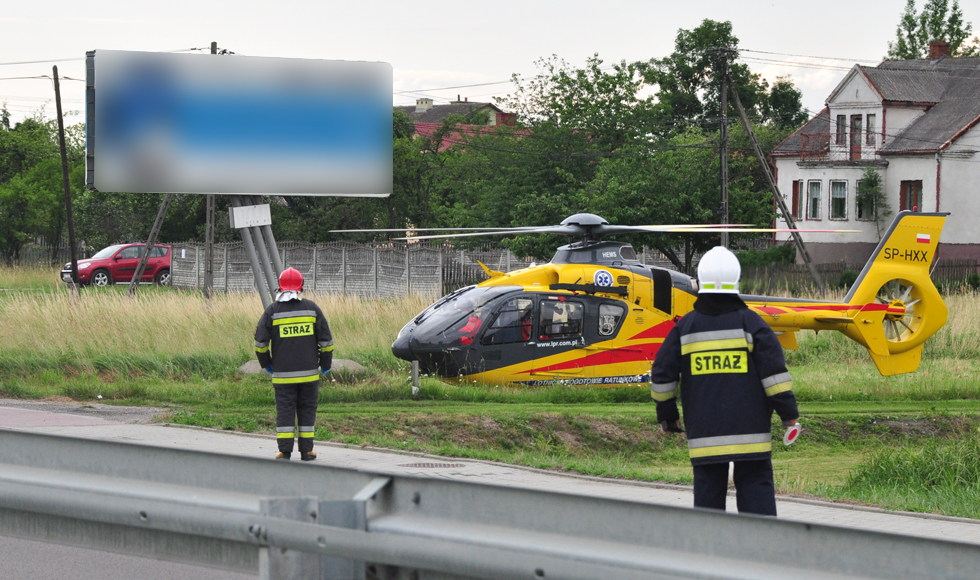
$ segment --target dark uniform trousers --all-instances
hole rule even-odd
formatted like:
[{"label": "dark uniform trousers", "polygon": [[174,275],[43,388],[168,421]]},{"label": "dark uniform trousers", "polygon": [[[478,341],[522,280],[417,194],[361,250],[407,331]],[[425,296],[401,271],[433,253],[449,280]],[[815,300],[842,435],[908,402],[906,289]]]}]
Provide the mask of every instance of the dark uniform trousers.
[{"label": "dark uniform trousers", "polygon": [[321,372],[331,368],[334,346],[328,323],[319,307],[311,301],[297,298],[274,303],[268,307],[258,323],[255,336],[255,349],[259,364],[271,371],[277,410],[277,440],[279,452],[291,454],[298,426],[299,451],[306,454],[312,451]]},{"label": "dark uniform trousers", "polygon": [[313,450],[314,430],[318,400],[319,386],[319,381],[292,385],[275,385],[275,391],[277,436],[278,450],[284,453],[291,453],[294,445],[294,428],[299,422],[299,442],[298,446],[301,453],[307,453]]},{"label": "dark uniform trousers", "polygon": [[[748,513],[777,516],[772,466],[770,459],[735,461],[733,477],[736,488],[736,502],[739,513]],[[694,480],[694,507],[725,510],[728,489],[729,471],[729,463],[715,463],[693,466]]]}]

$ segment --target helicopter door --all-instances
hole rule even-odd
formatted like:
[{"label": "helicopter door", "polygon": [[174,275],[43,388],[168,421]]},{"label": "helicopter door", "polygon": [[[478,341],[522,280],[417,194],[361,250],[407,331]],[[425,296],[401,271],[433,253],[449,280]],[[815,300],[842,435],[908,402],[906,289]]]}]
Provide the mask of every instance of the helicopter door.
[{"label": "helicopter door", "polygon": [[519,296],[505,301],[482,336],[481,343],[482,368],[488,373],[496,369],[532,361],[534,357],[533,324],[534,299],[529,296]]},{"label": "helicopter door", "polygon": [[532,378],[537,381],[544,381],[568,379],[573,380],[590,375],[591,368],[585,359],[587,354],[584,348],[587,344],[586,329],[586,319],[588,311],[584,302],[580,300],[569,300],[563,297],[547,297],[539,302],[538,331]]}]

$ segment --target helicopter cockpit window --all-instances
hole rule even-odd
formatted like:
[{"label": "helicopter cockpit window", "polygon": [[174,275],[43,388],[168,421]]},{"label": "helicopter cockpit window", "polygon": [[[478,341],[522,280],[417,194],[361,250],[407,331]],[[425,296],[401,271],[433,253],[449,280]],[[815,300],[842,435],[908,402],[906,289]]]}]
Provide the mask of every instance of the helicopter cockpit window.
[{"label": "helicopter cockpit window", "polygon": [[485,333],[482,340],[483,345],[515,343],[530,341],[532,330],[533,299],[525,297],[518,297],[507,301],[500,310],[491,326]]},{"label": "helicopter cockpit window", "polygon": [[568,256],[568,262],[574,264],[589,264],[595,262],[594,253],[592,250],[576,250],[570,252]]},{"label": "helicopter cockpit window", "polygon": [[547,340],[577,338],[582,337],[584,307],[581,303],[561,300],[541,300],[540,327],[540,340]]},{"label": "helicopter cockpit window", "polygon": [[619,305],[605,304],[599,305],[598,332],[599,336],[610,336],[614,334],[619,324],[625,313],[625,308]]},{"label": "helicopter cockpit window", "polygon": [[[415,319],[417,324],[427,333],[433,333],[434,342],[445,344],[458,342],[469,346],[484,327],[484,323],[493,310],[493,300],[520,288],[516,286],[492,286],[482,287],[476,286],[452,295],[447,299],[439,302],[428,309]],[[435,339],[438,334],[441,338]]]},{"label": "helicopter cockpit window", "polygon": [[625,260],[638,260],[634,248],[631,246],[622,246],[620,249],[620,253],[621,257]]}]

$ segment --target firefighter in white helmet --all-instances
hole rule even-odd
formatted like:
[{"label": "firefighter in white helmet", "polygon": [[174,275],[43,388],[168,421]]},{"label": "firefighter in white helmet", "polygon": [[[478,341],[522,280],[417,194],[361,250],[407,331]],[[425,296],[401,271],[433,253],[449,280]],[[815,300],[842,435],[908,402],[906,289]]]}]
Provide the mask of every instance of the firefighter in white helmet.
[{"label": "firefighter in white helmet", "polygon": [[652,368],[652,396],[657,406],[657,418],[665,432],[682,432],[676,401],[679,387],[681,396],[690,457],[693,466],[695,507],[725,510],[730,462],[734,462],[734,479],[738,512],[776,516],[775,494],[771,458],[771,422],[774,409],[787,427],[796,424],[799,415],[792,387],[792,379],[786,368],[782,349],[773,331],[760,317],[749,309],[739,296],[740,265],[734,254],[722,247],[715,247],[704,255],[698,266],[699,294],[692,311],[679,320],[663,342]]}]

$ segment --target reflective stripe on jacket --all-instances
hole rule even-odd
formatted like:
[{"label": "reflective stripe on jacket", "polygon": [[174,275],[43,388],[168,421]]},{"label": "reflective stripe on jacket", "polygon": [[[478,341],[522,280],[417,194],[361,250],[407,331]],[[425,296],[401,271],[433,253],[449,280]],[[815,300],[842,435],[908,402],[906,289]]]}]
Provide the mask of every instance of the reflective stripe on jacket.
[{"label": "reflective stripe on jacket", "polygon": [[786,368],[782,349],[775,334],[758,315],[745,307],[718,315],[711,315],[693,311],[684,316],[669,333],[657,354],[651,374],[651,394],[657,405],[657,420],[672,422],[678,419],[676,396],[680,391],[691,462],[696,465],[740,460],[769,458],[772,446],[772,411],[776,411],[784,421],[799,417],[792,387],[792,378]]},{"label": "reflective stripe on jacket", "polygon": [[273,385],[282,386],[319,381],[321,370],[330,369],[334,347],[328,323],[319,307],[310,300],[297,299],[283,302],[274,302],[268,307],[257,325],[254,344],[257,358],[263,367],[273,366]]}]

